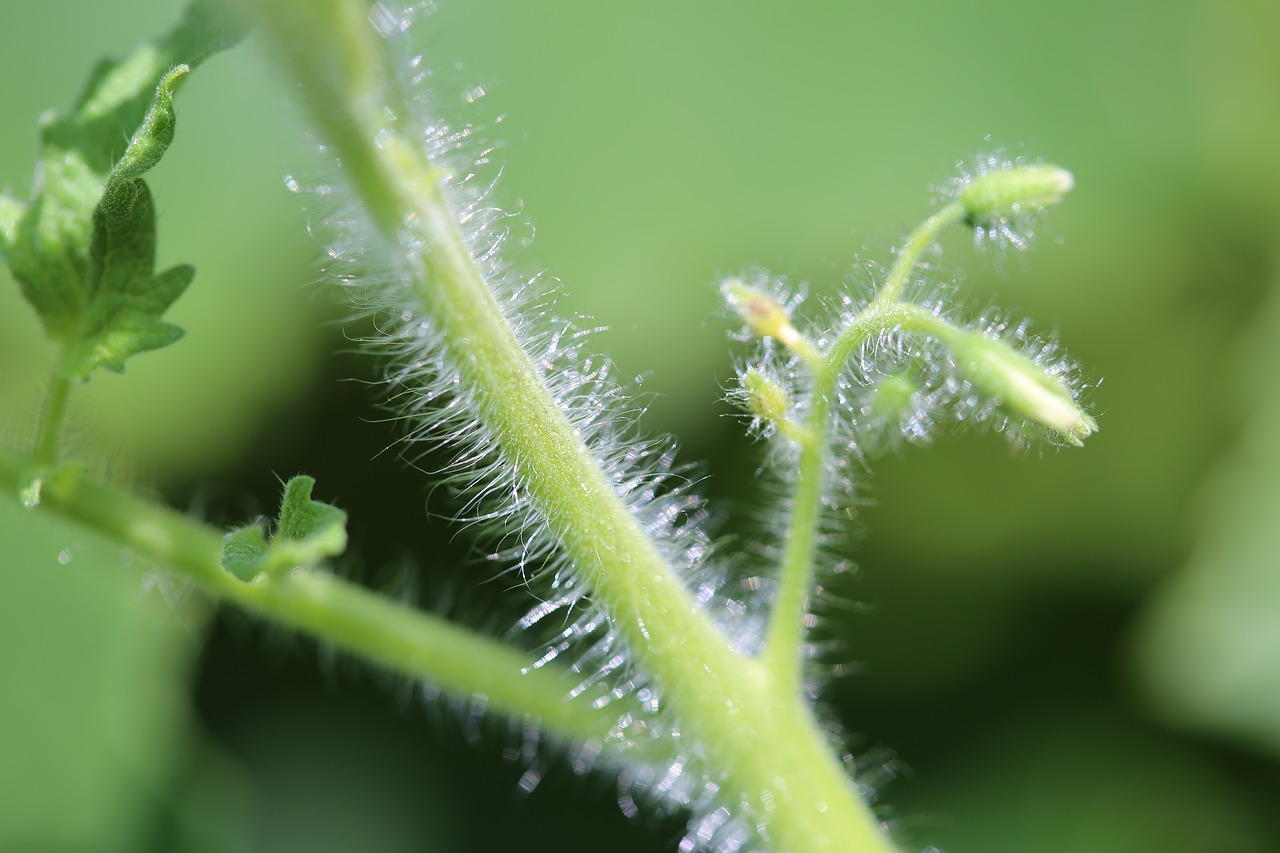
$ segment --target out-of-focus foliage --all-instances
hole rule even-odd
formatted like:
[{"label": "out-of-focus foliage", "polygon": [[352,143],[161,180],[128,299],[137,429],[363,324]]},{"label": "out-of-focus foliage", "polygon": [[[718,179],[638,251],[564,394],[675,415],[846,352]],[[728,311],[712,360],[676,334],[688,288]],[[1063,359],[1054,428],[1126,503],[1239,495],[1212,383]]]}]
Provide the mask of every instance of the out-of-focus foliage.
[{"label": "out-of-focus foliage", "polygon": [[1280,382],[1275,369],[1280,360],[1280,294],[1278,290],[1268,312],[1260,318],[1254,337],[1227,374],[1236,378],[1241,409],[1251,409],[1237,447],[1229,454],[1195,500],[1203,532],[1187,566],[1161,586],[1140,637],[1139,662],[1154,705],[1164,717],[1192,727],[1224,733],[1280,756],[1280,417]]},{"label": "out-of-focus foliage", "polygon": [[[280,96],[262,89],[265,66],[244,49],[217,57],[184,84],[177,100],[178,137],[161,167],[148,173],[158,224],[157,269],[187,261],[196,267],[201,286],[190,290],[165,316],[177,326],[203,330],[167,352],[131,359],[125,376],[98,376],[76,397],[73,421],[83,456],[106,456],[117,469],[184,475],[210,471],[261,439],[260,425],[305,392],[306,377],[314,374],[320,312],[309,309],[299,285],[307,280],[304,217],[279,186],[296,135],[279,123]],[[8,130],[0,141],[0,184],[24,201],[32,190],[41,116],[51,111],[65,114],[102,56],[128,54],[138,42],[170,27],[180,17],[184,3],[137,3],[131,12],[90,3],[63,3],[64,14],[47,15],[16,7],[1,12],[0,42],[8,81],[3,103]],[[39,339],[39,327],[5,270],[0,276],[0,357],[4,359],[4,381],[0,383],[1,428],[9,434],[31,429],[54,354]]]},{"label": "out-of-focus foliage", "polygon": [[[1088,713],[1058,717],[1048,713],[1028,719],[975,747],[961,747],[963,761],[935,779],[921,779],[911,798],[915,810],[903,821],[913,839],[934,844],[948,853],[981,853],[985,851],[1051,850],[1055,853],[1162,853],[1169,850],[1203,853],[1261,853],[1270,849],[1265,831],[1249,806],[1250,792],[1193,751],[1170,750],[1154,733]],[[942,800],[951,804],[947,812],[938,811],[931,803]]]},{"label": "out-of-focus foliage", "polygon": [[[235,849],[247,840],[239,797],[244,781],[223,757],[199,748],[189,749],[189,670],[199,654],[204,625],[201,609],[185,606],[181,589],[154,589],[146,595],[140,566],[123,566],[121,553],[7,500],[0,503],[0,527],[5,545],[0,577],[0,669],[6,687],[0,713],[0,850],[139,851],[163,842],[175,850]],[[164,581],[153,576],[146,585]]]},{"label": "out-of-focus foliage", "polygon": [[[1266,851],[1279,839],[1276,668],[1276,513],[1274,325],[1241,370],[1237,345],[1274,284],[1280,208],[1280,6],[1266,0],[1088,0],[1063,6],[1006,2],[897,4],[583,3],[469,0],[442,4],[425,47],[458,116],[485,124],[507,166],[499,199],[523,205],[539,233],[521,262],[563,278],[566,306],[611,327],[598,340],[653,396],[652,426],[679,434],[686,459],[711,458],[709,488],[744,530],[751,523],[752,450],[718,398],[731,373],[712,280],[758,263],[830,295],[921,218],[920,188],[946,182],[956,159],[998,145],[1070,167],[1078,184],[1026,256],[993,256],[948,239],[938,276],[968,269],[967,290],[1017,307],[1063,341],[1101,384],[1092,397],[1102,431],[1082,450],[1015,458],[991,436],[970,436],[880,462],[859,520],[867,538],[847,549],[862,571],[840,594],[872,606],[826,613],[848,675],[831,691],[837,715],[853,729],[855,754],[886,742],[916,774],[885,786],[882,797],[918,841],[949,850]],[[331,674],[327,692],[303,690],[315,655],[266,652],[234,621],[219,631],[193,677],[201,727],[181,722],[184,657],[176,626],[128,647],[125,674],[100,683],[101,622],[82,614],[81,595],[151,612],[154,596],[87,591],[87,562],[55,563],[78,534],[51,530],[43,546],[4,549],[1,628],[4,692],[23,697],[22,740],[41,751],[2,751],[0,790],[17,791],[36,772],[99,781],[63,799],[0,797],[0,827],[59,824],[70,811],[111,819],[65,843],[184,813],[168,780],[217,744],[235,765],[199,808],[234,816],[252,795],[256,849],[283,849],[316,812],[389,828],[383,849],[424,849],[424,838],[465,839],[474,849],[653,850],[668,835],[608,816],[608,783],[560,781],[513,805],[517,769],[457,747],[450,724],[424,722],[416,701],[353,700],[364,680]],[[250,44],[210,62],[181,91],[176,144],[149,177],[159,212],[158,267],[193,262],[198,278],[168,315],[188,333],[175,347],[132,359],[124,376],[101,375],[75,399],[76,451],[121,477],[136,471],[195,509],[242,524],[279,490],[273,479],[303,471],[332,484],[371,574],[393,559],[416,559],[413,587],[450,586],[463,614],[502,622],[500,606],[469,589],[486,567],[433,565],[447,526],[423,524],[422,504],[449,511],[424,477],[377,452],[396,440],[394,426],[365,423],[372,391],[336,380],[361,368],[323,353],[343,345],[321,322],[327,304],[299,286],[312,278],[304,217],[281,180],[309,162],[269,66]],[[0,68],[5,78],[0,184],[26,196],[41,112],[66,107],[100,54],[124,52],[146,35],[133,21],[177,19],[179,3],[67,1],[0,11]],[[0,428],[12,442],[29,435],[52,356],[11,281],[0,279]],[[1244,748],[1190,739],[1138,703],[1134,670],[1123,665],[1136,617],[1160,589],[1158,617],[1190,628],[1144,634],[1163,712],[1182,722],[1235,735]],[[115,702],[162,703],[167,722],[128,744],[146,773],[118,772],[121,738],[87,720],[118,718]],[[0,515],[0,543],[29,537],[32,520],[14,510]],[[310,751],[288,738],[277,707],[308,717]],[[77,763],[106,754],[102,771],[75,776]],[[437,742],[403,743],[421,728],[445,732]],[[395,506],[364,503],[371,492],[399,494]]]}]

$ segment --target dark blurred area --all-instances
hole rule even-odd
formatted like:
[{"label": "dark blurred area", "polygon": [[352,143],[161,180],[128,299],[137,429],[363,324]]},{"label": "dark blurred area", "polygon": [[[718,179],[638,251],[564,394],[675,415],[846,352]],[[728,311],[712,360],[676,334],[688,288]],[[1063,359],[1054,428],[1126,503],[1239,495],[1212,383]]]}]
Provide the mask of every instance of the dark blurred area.
[{"label": "dark blurred area", "polygon": [[[1280,383],[1280,6],[1268,0],[952,4],[598,4],[444,1],[422,30],[423,53],[440,69],[441,114],[479,124],[506,164],[498,202],[524,211],[538,236],[517,263],[565,282],[560,310],[606,327],[595,340],[651,402],[646,428],[679,436],[685,461],[705,460],[706,488],[728,535],[749,542],[767,495],[756,490],[760,454],[720,396],[734,373],[714,280],[759,264],[823,297],[835,297],[865,260],[882,263],[962,160],[995,147],[1069,167],[1078,182],[1026,255],[996,256],[955,232],[944,241],[942,279],[961,277],[968,304],[1009,306],[1059,336],[1098,386],[1090,398],[1102,429],[1080,450],[1013,452],[999,436],[966,433],[878,460],[845,550],[858,567],[834,592],[856,606],[826,611],[823,629],[842,672],[826,693],[909,851],[933,845],[948,853],[1263,853],[1280,847]],[[680,819],[624,819],[609,778],[575,776],[547,754],[537,790],[521,793],[522,765],[504,758],[516,737],[500,719],[472,720],[414,687],[155,580],[145,596],[117,554],[72,530],[0,501],[0,850],[674,851]],[[181,92],[176,143],[150,179],[160,214],[160,264],[195,263],[197,280],[171,313],[187,338],[84,387],[74,401],[74,449],[108,476],[227,526],[273,510],[284,477],[312,474],[318,496],[350,511],[352,544],[341,570],[375,587],[496,633],[512,625],[524,602],[483,558],[485,544],[443,521],[457,503],[400,453],[402,430],[380,407],[379,363],[353,351],[342,305],[316,280],[306,212],[282,181],[316,163],[263,46],[252,41],[200,69]],[[5,130],[0,139],[0,186],[27,195],[39,115],[70,103],[95,60],[170,26],[178,3],[58,1],[0,11]],[[0,431],[11,445],[29,442],[51,358],[32,313],[0,272]]]}]

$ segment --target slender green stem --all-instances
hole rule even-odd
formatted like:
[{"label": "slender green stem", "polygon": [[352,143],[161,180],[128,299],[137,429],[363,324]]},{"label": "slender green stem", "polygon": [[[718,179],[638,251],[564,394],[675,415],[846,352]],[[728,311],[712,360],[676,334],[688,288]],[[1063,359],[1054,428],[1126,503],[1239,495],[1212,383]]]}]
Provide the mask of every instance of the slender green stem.
[{"label": "slender green stem", "polygon": [[841,330],[824,354],[799,353],[811,372],[809,406],[792,498],[791,509],[780,572],[777,598],[770,620],[762,660],[773,676],[789,690],[799,693],[803,679],[803,647],[807,638],[808,597],[812,592],[821,539],[822,507],[830,464],[831,410],[841,370],[860,345],[873,336],[894,328],[912,328],[932,334],[945,335],[953,326],[922,308],[901,301],[902,291],[924,252],[945,228],[965,219],[968,209],[957,200],[928,218],[907,239],[876,298]]},{"label": "slender green stem", "polygon": [[911,233],[900,251],[883,285],[878,292],[872,307],[888,307],[900,301],[902,291],[925,250],[935,242],[941,232],[951,225],[964,220],[968,215],[968,209],[960,200],[948,204],[927,219]]},{"label": "slender green stem", "polygon": [[805,624],[820,538],[823,513],[822,500],[825,489],[830,449],[828,440],[831,391],[825,364],[818,364],[814,375],[797,472],[776,600],[772,611],[762,659],[765,665],[784,688],[798,695],[802,686],[803,670],[802,646],[807,632]]},{"label": "slender green stem", "polygon": [[59,369],[54,368],[42,411],[35,453],[35,462],[42,467],[51,466],[57,462],[59,455],[59,443],[72,383]]},{"label": "slender green stem", "polygon": [[[69,474],[49,479],[38,509],[67,518],[191,581],[210,594],[409,677],[422,678],[463,696],[482,695],[495,710],[537,717],[550,733],[566,739],[593,739],[609,745],[618,716],[617,709],[593,709],[588,695],[571,702],[566,698],[581,677],[552,665],[529,671],[527,656],[518,650],[434,616],[391,601],[338,578],[305,570],[243,582],[224,570],[220,563],[223,534],[218,530],[161,506]],[[0,447],[0,489],[12,495],[35,459]]]}]

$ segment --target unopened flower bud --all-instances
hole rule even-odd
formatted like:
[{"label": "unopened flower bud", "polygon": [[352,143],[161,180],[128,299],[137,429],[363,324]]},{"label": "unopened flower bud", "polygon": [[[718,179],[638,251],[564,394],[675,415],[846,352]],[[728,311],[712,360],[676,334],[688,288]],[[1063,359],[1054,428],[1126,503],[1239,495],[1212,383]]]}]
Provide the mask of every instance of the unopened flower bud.
[{"label": "unopened flower bud", "polygon": [[963,209],[965,217],[974,229],[975,242],[980,245],[990,243],[1000,248],[1011,247],[1021,251],[1028,248],[1034,236],[1034,223],[1047,207],[1057,204],[1075,183],[1071,173],[1057,166],[1046,164],[1026,164],[1016,160],[1002,160],[995,154],[980,161],[973,172],[966,173],[956,180],[953,196]]},{"label": "unopened flower bud", "polygon": [[1075,180],[1070,172],[1054,165],[1040,164],[1036,165],[1014,165],[977,175],[966,182],[959,194],[959,198],[966,208],[970,219],[976,221],[986,221],[1015,216],[1028,211],[1033,212],[1058,203],[1066,192],[1072,189]]},{"label": "unopened flower bud", "polygon": [[763,421],[777,421],[785,418],[790,408],[790,396],[784,385],[764,372],[754,367],[746,370],[740,377],[741,399],[745,409],[753,416]]},{"label": "unopened flower bud", "polygon": [[725,281],[721,286],[721,292],[727,303],[742,319],[750,330],[758,336],[776,338],[783,346],[794,350],[804,344],[803,336],[793,327],[788,310],[772,296],[764,291],[735,278]]},{"label": "unopened flower bud", "polygon": [[882,421],[892,421],[896,423],[913,405],[913,398],[920,389],[920,383],[912,374],[904,370],[882,376],[874,383],[869,400],[864,412],[873,418]]},{"label": "unopened flower bud", "polygon": [[982,393],[993,398],[1003,407],[1057,433],[1070,443],[1078,445],[1098,429],[1097,423],[1077,403],[1074,395],[1060,380],[1034,361],[1001,340],[974,331],[960,331],[948,341],[958,370]]}]

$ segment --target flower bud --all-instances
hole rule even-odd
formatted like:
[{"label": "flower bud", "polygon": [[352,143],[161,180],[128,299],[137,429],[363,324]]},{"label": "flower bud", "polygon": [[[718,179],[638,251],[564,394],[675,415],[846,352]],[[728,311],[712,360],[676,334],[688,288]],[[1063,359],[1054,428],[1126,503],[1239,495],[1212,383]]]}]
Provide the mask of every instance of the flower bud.
[{"label": "flower bud", "polygon": [[721,292],[726,302],[741,318],[750,330],[758,336],[776,338],[783,346],[794,350],[803,343],[803,336],[793,327],[788,310],[772,296],[763,290],[747,284],[740,279],[735,278],[725,281],[721,286]]},{"label": "flower bud", "polygon": [[784,419],[790,408],[790,396],[786,388],[779,381],[757,368],[752,367],[747,369],[740,377],[740,399],[745,409],[752,415],[762,421],[772,422]]},{"label": "flower bud", "polygon": [[1057,204],[1075,183],[1071,173],[1057,166],[1046,164],[1025,164],[1018,160],[1003,160],[994,155],[981,160],[973,172],[964,174],[956,181],[953,196],[964,209],[965,217],[973,227],[975,240],[979,245],[988,242],[1002,248],[1011,246],[1018,250],[1026,250],[1034,237],[1033,224],[1047,207]]},{"label": "flower bud", "polygon": [[906,369],[879,377],[872,387],[869,399],[863,410],[865,414],[881,422],[891,421],[896,424],[914,405],[914,397],[920,389],[920,381]]},{"label": "flower bud", "polygon": [[961,330],[948,340],[958,371],[982,393],[992,398],[1004,408],[1053,431],[1069,443],[1077,445],[1099,428],[1096,421],[1079,406],[1072,391],[1059,379],[1044,368],[1003,341],[975,331]]},{"label": "flower bud", "polygon": [[1072,189],[1075,182],[1071,173],[1055,165],[1042,164],[1038,165],[1014,165],[981,174],[967,180],[959,194],[959,199],[965,206],[971,221],[986,221],[1015,216],[1028,210],[1036,211],[1058,203],[1066,192]]}]

